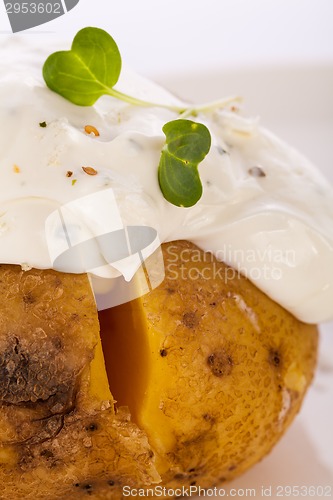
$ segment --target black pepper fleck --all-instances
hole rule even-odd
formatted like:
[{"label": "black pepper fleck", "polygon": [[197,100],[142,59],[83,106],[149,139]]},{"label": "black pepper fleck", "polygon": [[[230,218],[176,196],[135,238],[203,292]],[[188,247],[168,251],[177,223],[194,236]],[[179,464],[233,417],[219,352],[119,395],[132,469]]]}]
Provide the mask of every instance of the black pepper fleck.
[{"label": "black pepper fleck", "polygon": [[217,150],[220,155],[228,154],[228,153],[223,147],[219,146],[217,146]]},{"label": "black pepper fleck", "polygon": [[44,121],[42,122],[40,122],[39,125],[41,128],[46,128],[47,127],[47,123]]},{"label": "black pepper fleck", "polygon": [[258,166],[254,166],[249,169],[248,172],[251,176],[258,178],[266,177],[266,174],[262,168]]}]

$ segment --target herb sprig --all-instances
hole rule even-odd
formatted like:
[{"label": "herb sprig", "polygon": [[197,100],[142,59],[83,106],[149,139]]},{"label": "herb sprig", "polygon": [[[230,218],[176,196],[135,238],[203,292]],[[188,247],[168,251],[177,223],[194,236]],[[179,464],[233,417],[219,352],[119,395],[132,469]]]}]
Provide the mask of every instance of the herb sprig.
[{"label": "herb sprig", "polygon": [[133,105],[167,108],[179,114],[179,119],[167,123],[163,128],[166,138],[166,144],[162,151],[158,171],[158,177],[161,190],[165,199],[176,206],[189,207],[195,205],[202,195],[202,186],[198,171],[198,165],[204,159],[210,148],[211,139],[209,130],[203,124],[184,119],[185,117],[225,106],[238,98],[233,97],[198,106],[183,107],[179,106],[154,103],[135,98],[114,89],[121,72],[122,60],[117,44],[107,32],[99,28],[87,27],[79,31],[74,38],[71,49],[67,51],[59,51],[52,54],[46,59],[43,68],[43,77],[48,87],[74,104],[82,106],[91,106],[103,95],[109,95]]},{"label": "herb sprig", "polygon": [[203,124],[183,119],[178,119],[164,124],[163,131],[166,136],[166,144],[162,151],[158,173],[159,182],[161,190],[166,200],[177,206],[188,207],[192,206],[198,202],[202,195],[202,186],[198,171],[198,165],[205,157],[208,153],[211,145],[211,138],[209,130]]}]

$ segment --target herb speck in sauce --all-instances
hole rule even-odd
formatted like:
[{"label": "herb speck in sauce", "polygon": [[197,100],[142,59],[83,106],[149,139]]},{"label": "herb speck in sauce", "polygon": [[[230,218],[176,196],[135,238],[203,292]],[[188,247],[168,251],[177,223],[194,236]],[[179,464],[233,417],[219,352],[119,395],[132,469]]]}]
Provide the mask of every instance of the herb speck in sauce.
[{"label": "herb speck in sauce", "polygon": [[262,168],[258,166],[253,166],[255,167],[251,167],[248,171],[248,173],[252,176],[257,178],[262,177],[266,177],[266,174]]}]

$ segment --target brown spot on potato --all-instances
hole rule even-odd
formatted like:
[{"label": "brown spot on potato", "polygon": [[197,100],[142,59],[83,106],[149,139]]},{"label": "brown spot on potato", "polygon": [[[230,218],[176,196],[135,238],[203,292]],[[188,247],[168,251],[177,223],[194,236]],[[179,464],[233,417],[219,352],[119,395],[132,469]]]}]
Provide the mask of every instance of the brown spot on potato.
[{"label": "brown spot on potato", "polygon": [[35,303],[36,299],[32,293],[30,292],[26,293],[28,294],[23,295],[23,302],[28,305]]},{"label": "brown spot on potato", "polygon": [[218,377],[222,377],[230,375],[233,365],[232,357],[228,355],[224,350],[220,350],[209,355],[207,359],[207,363],[211,370],[214,376]]},{"label": "brown spot on potato", "polygon": [[[53,396],[57,395],[57,401],[52,400],[52,406],[57,402],[64,402],[74,390],[75,380],[74,374],[70,375],[63,367],[59,357],[59,347],[54,346],[55,339],[49,340],[39,344],[23,346],[18,338],[16,337],[8,340],[6,349],[0,353],[0,379],[2,382],[0,385],[0,402],[13,405],[35,403],[38,401],[44,401],[51,400]],[[50,359],[58,359],[58,364],[55,362],[50,366]]]},{"label": "brown spot on potato", "polygon": [[77,299],[80,303],[81,302],[85,300],[87,296],[85,295],[81,295],[83,296],[77,297]]},{"label": "brown spot on potato", "polygon": [[162,357],[166,357],[167,355],[167,350],[165,349],[161,349],[160,352],[160,356]]},{"label": "brown spot on potato", "polygon": [[80,488],[85,493],[90,496],[91,495],[93,494],[93,489],[94,489],[92,484],[90,483],[75,483],[73,486],[76,488]]},{"label": "brown spot on potato", "polygon": [[62,281],[59,276],[55,276],[54,283],[55,288],[56,288],[62,285]]},{"label": "brown spot on potato", "polygon": [[174,479],[177,480],[181,480],[185,478],[185,474],[181,473],[177,473],[174,475]]},{"label": "brown spot on potato", "polygon": [[62,342],[60,338],[58,337],[56,337],[52,339],[53,346],[56,348],[54,349],[61,350],[63,346],[62,347]]},{"label": "brown spot on potato", "polygon": [[194,329],[199,323],[199,320],[195,312],[187,312],[183,315],[182,320],[183,324],[188,328],[190,329]]},{"label": "brown spot on potato", "polygon": [[[29,446],[40,444],[57,436],[64,427],[64,417],[74,411],[76,406],[76,398],[79,373],[65,365],[63,348],[58,345],[59,337],[43,339],[37,342],[27,342],[23,339],[8,336],[7,340],[3,342],[4,349],[0,354],[0,408],[6,408],[5,413],[11,421],[14,434],[13,443]],[[45,457],[51,466],[55,466],[57,461],[51,462],[46,453]]]},{"label": "brown spot on potato", "polygon": [[94,423],[92,423],[86,427],[86,430],[89,431],[93,432],[97,430],[98,430],[98,425]]},{"label": "brown spot on potato", "polygon": [[279,351],[271,349],[269,353],[269,361],[273,366],[277,367],[277,368],[281,366],[281,355],[279,352]]},{"label": "brown spot on potato", "polygon": [[205,421],[213,423],[215,422],[215,417],[210,414],[206,413],[204,414],[202,415],[204,416],[202,416]]},{"label": "brown spot on potato", "polygon": [[50,459],[54,458],[54,456],[53,452],[47,449],[45,449],[40,452],[40,454],[41,456],[47,458],[45,459]]}]

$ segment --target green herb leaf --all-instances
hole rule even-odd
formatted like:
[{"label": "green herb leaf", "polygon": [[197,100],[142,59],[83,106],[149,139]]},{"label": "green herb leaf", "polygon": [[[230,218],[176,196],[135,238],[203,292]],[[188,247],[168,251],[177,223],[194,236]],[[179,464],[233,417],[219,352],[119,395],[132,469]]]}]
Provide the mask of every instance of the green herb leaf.
[{"label": "green herb leaf", "polygon": [[203,160],[210,150],[211,140],[210,132],[205,125],[185,119],[179,119],[164,124],[163,131],[166,136],[166,144],[162,151],[161,157],[158,170],[158,177],[161,190],[166,200],[175,205],[181,207],[190,207],[196,204],[202,196],[202,186],[198,170],[198,164]]},{"label": "green herb leaf", "polygon": [[48,57],[43,66],[43,76],[48,87],[75,104],[83,106],[89,106],[94,104],[98,98],[105,94],[112,94],[112,87],[117,83],[121,69],[121,57],[117,45],[113,39],[108,33],[101,29],[92,27],[88,27],[79,31],[75,37],[72,44],[71,50],[55,52]]},{"label": "green herb leaf", "polygon": [[73,41],[71,51],[61,51],[51,54],[44,63],[43,70],[44,80],[49,88],[75,104],[83,106],[93,105],[102,95],[109,95],[133,105],[165,108],[188,116],[196,116],[199,111],[208,112],[218,108],[226,106],[238,98],[234,97],[194,107],[188,107],[150,102],[123,93],[113,88],[119,79],[121,68],[121,57],[117,45],[111,36],[105,31],[99,28],[88,27],[79,31]]},{"label": "green herb leaf", "polygon": [[[184,115],[195,115],[199,111],[210,111],[218,107],[224,106],[234,99],[228,99],[196,107],[186,108],[174,105],[158,104],[138,99],[123,93],[113,88],[119,78],[121,70],[121,58],[117,45],[111,36],[104,30],[92,27],[88,27],[79,31],[73,41],[71,50],[56,52],[49,56],[43,65],[43,76],[48,87],[73,103],[82,106],[91,106],[103,95],[109,95],[134,105],[149,106],[156,106],[169,109]],[[198,170],[198,165],[205,157],[209,151],[211,143],[210,131],[202,124],[181,118],[168,122],[163,128],[166,138],[166,144],[162,151],[161,157],[158,169],[158,177],[161,190],[166,200],[177,206],[188,207],[193,206],[202,197],[202,186]],[[73,179],[73,186],[77,179]]]}]

